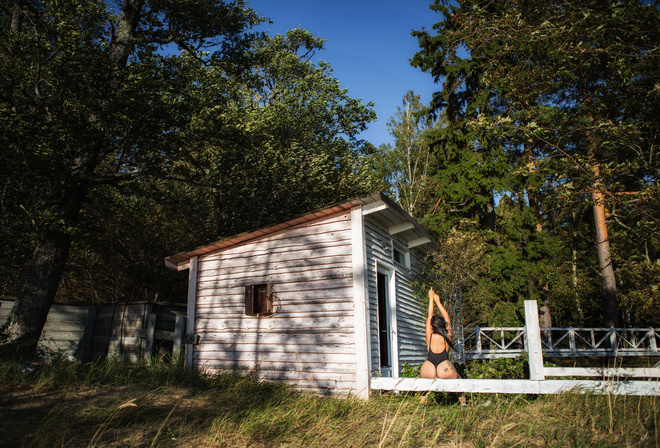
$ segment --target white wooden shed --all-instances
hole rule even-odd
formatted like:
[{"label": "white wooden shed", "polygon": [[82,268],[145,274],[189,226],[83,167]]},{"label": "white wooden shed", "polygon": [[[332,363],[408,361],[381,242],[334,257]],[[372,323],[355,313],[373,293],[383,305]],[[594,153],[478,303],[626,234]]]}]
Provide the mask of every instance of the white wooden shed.
[{"label": "white wooden shed", "polygon": [[425,360],[424,313],[413,285],[428,253],[437,250],[437,242],[400,207],[381,192],[319,210],[277,225],[230,238],[166,258],[166,265],[177,270],[189,270],[186,360],[189,367],[214,370],[256,371],[261,379],[289,381],[302,389],[317,393],[350,394],[368,398],[371,376],[399,377],[403,363],[418,364]]}]

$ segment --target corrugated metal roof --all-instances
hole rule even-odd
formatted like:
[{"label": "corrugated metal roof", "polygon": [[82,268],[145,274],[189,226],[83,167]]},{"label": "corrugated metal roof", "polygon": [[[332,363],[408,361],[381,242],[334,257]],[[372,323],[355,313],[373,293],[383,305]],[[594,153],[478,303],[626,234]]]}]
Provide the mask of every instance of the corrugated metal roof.
[{"label": "corrugated metal roof", "polygon": [[368,196],[354,199],[327,207],[281,223],[231,237],[188,251],[179,253],[166,258],[165,263],[168,267],[179,270],[187,269],[191,258],[231,247],[308,222],[350,210],[356,207],[362,207],[370,204],[383,205],[372,212],[364,211],[386,229],[390,229],[394,226],[408,221],[413,226],[396,234],[407,242],[416,242],[418,247],[428,246],[431,251],[438,249],[438,243],[411,217],[399,206],[383,193],[379,192]]}]

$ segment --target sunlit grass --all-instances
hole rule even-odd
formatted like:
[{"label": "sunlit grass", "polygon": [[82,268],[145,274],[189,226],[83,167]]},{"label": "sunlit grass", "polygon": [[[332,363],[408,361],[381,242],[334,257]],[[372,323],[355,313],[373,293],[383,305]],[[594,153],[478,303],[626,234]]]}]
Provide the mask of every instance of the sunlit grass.
[{"label": "sunlit grass", "polygon": [[218,447],[351,447],[426,447],[437,446],[458,447],[567,446],[658,447],[659,404],[657,397],[590,395],[565,395],[545,396],[473,394],[467,407],[461,407],[453,394],[430,394],[424,402],[422,394],[374,394],[368,402],[353,398],[326,398],[300,393],[286,385],[260,382],[255,376],[241,376],[228,372],[210,376],[165,362],[138,365],[105,361],[85,365],[64,362],[36,367],[31,372],[19,363],[4,366],[0,372],[0,445],[16,447],[69,447],[106,446],[173,447],[181,446]]}]

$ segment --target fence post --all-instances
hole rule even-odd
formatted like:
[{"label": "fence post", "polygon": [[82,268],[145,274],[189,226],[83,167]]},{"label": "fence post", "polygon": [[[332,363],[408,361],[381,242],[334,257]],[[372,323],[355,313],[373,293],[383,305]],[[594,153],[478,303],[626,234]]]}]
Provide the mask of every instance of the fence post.
[{"label": "fence post", "polygon": [[186,312],[179,312],[175,311],[175,326],[173,338],[172,360],[178,361],[181,355],[181,350],[182,346],[183,338],[185,334],[187,316]]},{"label": "fence post", "polygon": [[525,314],[526,338],[528,353],[530,373],[530,379],[540,381],[545,379],[543,367],[543,357],[540,334],[540,330],[537,301],[527,299],[524,303]]},{"label": "fence post", "polygon": [[145,360],[150,361],[152,358],[153,349],[155,340],[156,327],[157,321],[157,314],[153,313],[149,315],[147,331],[146,338],[146,347],[145,351],[143,355]]},{"label": "fence post", "polygon": [[611,357],[615,357],[617,356],[618,348],[617,336],[617,332],[615,328],[611,327],[609,331],[609,340],[611,353],[610,354]]},{"label": "fence post", "polygon": [[573,355],[577,355],[577,349],[575,335],[575,330],[571,327],[569,327],[569,343],[570,349]]},{"label": "fence post", "polygon": [[479,326],[476,326],[476,349],[477,353],[481,353],[482,352],[481,339],[481,331]]}]

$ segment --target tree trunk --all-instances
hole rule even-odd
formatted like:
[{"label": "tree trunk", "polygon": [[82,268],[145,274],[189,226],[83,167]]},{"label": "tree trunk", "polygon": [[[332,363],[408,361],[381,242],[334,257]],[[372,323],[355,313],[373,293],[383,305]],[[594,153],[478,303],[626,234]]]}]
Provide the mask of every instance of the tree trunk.
[{"label": "tree trunk", "polygon": [[79,217],[82,205],[88,192],[88,186],[77,183],[63,188],[60,193],[52,195],[60,198],[59,213],[55,213],[63,221],[44,231],[36,248],[31,267],[24,285],[15,302],[6,322],[0,329],[0,339],[3,354],[15,352],[26,354],[33,353],[36,347],[64,270],[72,240],[70,233],[64,229],[76,228],[79,222]]},{"label": "tree trunk", "polygon": [[[592,162],[594,179],[592,189],[592,193],[594,222],[596,233],[596,245],[600,269],[602,293],[602,305],[603,323],[605,327],[618,327],[618,318],[616,281],[612,263],[606,218],[605,202],[605,198],[600,186],[602,180],[600,166],[596,156],[598,145],[597,141],[592,132],[588,132],[589,156]],[[592,122],[594,117],[590,117]]]},{"label": "tree trunk", "polygon": [[596,241],[600,270],[602,290],[602,305],[604,325],[607,327],[618,327],[618,318],[616,282],[611,257],[606,220],[604,196],[598,187],[594,185],[592,193],[594,218],[596,231]]},{"label": "tree trunk", "polygon": [[48,232],[35,251],[31,269],[22,291],[20,292],[3,329],[4,336],[6,337],[4,350],[27,353],[35,350],[50,308],[53,302],[67,259],[71,243],[71,237],[61,232]]},{"label": "tree trunk", "polygon": [[[0,342],[3,354],[9,354],[17,352],[27,354],[35,350],[64,270],[72,240],[68,231],[58,229],[75,229],[79,222],[79,214],[88,191],[89,184],[79,179],[71,181],[60,190],[53,192],[52,196],[58,204],[56,209],[63,222],[45,231],[35,252],[30,271],[22,290],[19,294],[6,322],[0,329]],[[112,39],[110,59],[120,68],[125,67],[132,48],[140,15],[144,4],[144,0],[125,0],[122,6],[122,15],[118,32]],[[92,150],[88,155],[76,161],[77,166],[72,168],[71,172],[82,172],[88,175],[93,173],[98,162],[95,156],[99,151]],[[12,27],[20,28],[19,15],[13,10]],[[15,5],[21,5],[19,0]]]}]

